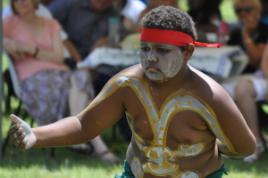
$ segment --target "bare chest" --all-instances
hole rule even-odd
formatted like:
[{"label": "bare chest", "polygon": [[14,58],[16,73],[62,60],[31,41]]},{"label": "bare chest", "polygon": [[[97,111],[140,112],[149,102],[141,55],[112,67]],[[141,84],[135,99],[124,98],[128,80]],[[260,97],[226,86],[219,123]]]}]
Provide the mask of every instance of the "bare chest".
[{"label": "bare chest", "polygon": [[130,99],[127,105],[127,109],[128,121],[133,133],[149,144],[162,145],[166,145],[170,147],[175,149],[178,143],[192,144],[199,142],[210,134],[206,121],[203,119],[211,120],[213,116],[209,112],[206,107],[195,98],[193,96],[176,93],[168,97],[161,105],[158,105],[155,97],[146,91],[139,90],[139,93],[133,93],[130,95]]}]

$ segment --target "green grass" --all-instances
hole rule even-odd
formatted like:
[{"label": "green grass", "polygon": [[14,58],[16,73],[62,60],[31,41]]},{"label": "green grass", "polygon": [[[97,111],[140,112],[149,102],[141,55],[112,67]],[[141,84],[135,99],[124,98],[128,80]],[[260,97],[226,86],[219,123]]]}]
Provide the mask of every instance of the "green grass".
[{"label": "green grass", "polygon": [[[55,157],[50,157],[50,148],[42,149],[31,149],[27,151],[22,151],[16,148],[10,143],[7,148],[6,153],[3,158],[0,162],[0,178],[111,178],[115,175],[121,172],[121,164],[112,165],[108,163],[102,161],[93,156],[83,154],[71,151],[69,148],[55,148]],[[113,141],[111,138],[111,129],[109,129],[102,134],[102,135],[109,147],[115,154],[119,156],[123,163],[125,155],[125,151],[127,147],[127,143],[123,141],[122,137],[117,134],[117,139]],[[6,134],[10,124],[10,121],[6,118],[9,116],[5,115],[3,122],[4,137]]]},{"label": "green grass", "polygon": [[[33,149],[23,152],[17,149],[13,146],[9,144],[5,157],[0,162],[0,178],[96,178],[112,178],[122,170],[121,164],[113,165],[108,164],[93,157],[92,156],[84,155],[74,152],[67,148],[56,148],[56,157],[52,158],[49,155],[50,149]],[[226,178],[268,178],[268,168],[267,164],[268,160],[268,152],[266,151],[259,161],[253,164],[244,163],[242,160],[224,160],[226,166],[229,172]],[[111,129],[109,129],[102,134],[104,139],[114,153],[115,152],[121,158],[121,162],[123,162],[125,155],[125,151],[127,147],[127,143],[123,142],[122,136],[118,134],[116,140],[111,140]],[[11,122],[7,119],[7,112],[3,121],[3,128],[5,136]],[[13,99],[13,107],[17,102]]]},{"label": "green grass", "polygon": [[[111,165],[96,159],[96,158],[76,153],[66,148],[56,148],[56,157],[53,158],[49,157],[49,153],[50,149],[33,149],[23,152],[15,148],[11,145],[9,145],[7,152],[4,158],[0,163],[0,177],[3,178],[69,178],[111,178],[120,173],[122,168],[120,164],[115,165]],[[224,161],[229,173],[226,177],[233,178],[268,178],[268,168],[267,164],[268,160],[268,153],[266,152],[260,160],[253,164],[244,163],[240,160],[224,160]],[[126,144],[119,142],[114,143],[108,142],[112,150],[119,154],[123,162]]]},{"label": "green grass", "polygon": [[9,147],[8,153],[5,158],[1,161],[0,166],[0,177],[3,178],[96,178],[105,178],[114,177],[114,175],[120,172],[120,165],[113,165],[107,164],[91,157],[75,153],[65,148],[56,148],[56,158],[50,158],[48,153],[49,149],[34,149],[24,152],[19,151],[13,147]]}]

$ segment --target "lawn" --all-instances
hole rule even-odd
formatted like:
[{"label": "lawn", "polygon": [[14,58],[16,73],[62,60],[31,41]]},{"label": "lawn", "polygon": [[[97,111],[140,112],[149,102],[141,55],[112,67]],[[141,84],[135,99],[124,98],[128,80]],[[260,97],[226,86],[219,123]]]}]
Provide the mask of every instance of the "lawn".
[{"label": "lawn", "polygon": [[[50,157],[49,154],[50,149],[33,149],[23,152],[15,148],[11,145],[9,145],[4,158],[0,162],[0,178],[112,178],[116,174],[121,172],[121,165],[112,165],[108,164],[90,156],[76,153],[67,148],[57,148],[55,157]],[[245,163],[240,160],[224,160],[229,172],[228,176],[224,177],[235,178],[268,178],[268,168],[267,164],[268,160],[268,154],[267,151],[260,160],[253,164],[249,164]],[[111,140],[111,130],[107,130],[103,135],[103,137],[113,151],[119,155],[122,161],[123,161],[127,143],[123,142],[119,134],[119,138],[115,140]],[[225,0],[222,6],[224,19],[231,21],[235,20],[231,6],[231,0]],[[3,120],[3,134],[5,137],[9,126],[8,113],[5,113],[5,116]],[[16,105],[17,101],[13,100],[13,107]],[[8,0],[3,0],[3,4],[7,4]],[[185,0],[181,0],[181,2],[185,7]]]},{"label": "lawn", "polygon": [[[55,152],[56,156],[51,158],[50,153],[50,149],[31,149],[24,152],[17,149],[13,146],[9,145],[4,158],[0,162],[0,178],[112,178],[121,171],[121,164],[111,165],[95,158],[91,156],[81,154],[74,152],[67,148],[56,148]],[[260,160],[253,164],[244,163],[240,160],[224,160],[226,166],[229,171],[228,175],[223,177],[236,178],[268,178],[268,168],[267,164],[268,160],[268,153],[266,152]],[[107,130],[103,135],[103,137],[106,141],[111,149],[120,157],[123,163],[127,142],[126,144],[118,134],[118,139],[111,141],[111,130]],[[5,128],[8,128],[9,122],[5,118],[4,123]]]}]

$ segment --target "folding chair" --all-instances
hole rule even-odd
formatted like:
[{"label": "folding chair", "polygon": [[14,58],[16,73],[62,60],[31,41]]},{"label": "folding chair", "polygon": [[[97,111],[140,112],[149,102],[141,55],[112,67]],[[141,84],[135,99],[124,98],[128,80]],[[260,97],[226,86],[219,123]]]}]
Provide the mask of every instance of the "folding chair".
[{"label": "folding chair", "polygon": [[[23,104],[21,98],[20,100],[21,92],[21,88],[19,80],[17,74],[11,55],[10,55],[7,53],[5,53],[8,64],[8,72],[4,75],[6,75],[5,78],[6,79],[8,80],[4,82],[6,82],[8,86],[6,87],[8,88],[7,95],[5,99],[6,108],[8,111],[6,112],[11,112],[10,107],[11,109],[11,96],[13,96],[17,98],[18,100],[18,104],[14,112],[14,113],[19,115],[23,118],[25,118],[30,115],[23,109]],[[8,145],[9,139],[9,134],[7,134],[7,135],[3,142],[1,150],[3,156],[5,155],[6,149]],[[51,158],[55,156],[55,152],[53,148],[52,147],[50,154]],[[31,118],[30,125],[33,126],[34,120],[35,119]]]},{"label": "folding chair", "polygon": [[[9,54],[5,53],[8,65],[8,69],[7,70],[4,74],[5,83],[7,84],[7,94],[5,97],[5,108],[7,113],[10,114],[11,110],[11,97],[16,97],[14,98],[18,99],[18,104],[14,112],[16,114],[18,114],[23,117],[21,118],[26,118],[27,114],[27,113],[24,109],[22,113],[22,101],[20,100],[21,90],[19,82],[15,68],[13,63],[12,58]],[[6,148],[8,144],[9,138],[9,133],[4,140],[4,141],[1,149],[3,157],[5,154]],[[33,125],[33,118],[31,121],[31,125]]]},{"label": "folding chair", "polygon": [[[8,63],[8,68],[4,73],[4,82],[6,83],[7,87],[7,94],[5,97],[5,108],[7,113],[13,112],[16,114],[23,114],[21,113],[22,105],[22,101],[18,98],[20,98],[20,91],[21,91],[18,78],[17,77],[16,71],[13,64],[12,59],[10,55],[6,54],[6,58]],[[15,110],[16,111],[11,111],[11,98],[14,97],[17,99],[18,99],[18,104]]]}]

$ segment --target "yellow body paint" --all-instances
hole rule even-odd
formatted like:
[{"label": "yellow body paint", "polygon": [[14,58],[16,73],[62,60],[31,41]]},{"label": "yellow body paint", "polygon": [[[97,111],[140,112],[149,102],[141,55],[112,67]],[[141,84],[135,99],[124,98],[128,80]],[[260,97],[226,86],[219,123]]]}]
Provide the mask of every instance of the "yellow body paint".
[{"label": "yellow body paint", "polygon": [[195,175],[195,173],[190,171],[186,172],[181,172],[178,164],[170,163],[177,157],[184,157],[195,156],[201,153],[204,147],[203,143],[198,143],[190,145],[178,144],[178,150],[172,150],[166,145],[167,137],[167,129],[174,115],[182,111],[188,110],[196,113],[200,115],[208,125],[217,138],[225,144],[231,152],[235,152],[233,146],[223,132],[212,109],[203,101],[200,98],[196,97],[185,91],[180,91],[176,92],[167,98],[159,111],[158,111],[156,106],[149,91],[146,87],[146,83],[136,78],[120,77],[112,80],[103,90],[102,94],[97,97],[97,102],[93,103],[93,106],[109,96],[119,88],[124,87],[129,87],[133,91],[140,101],[145,109],[147,117],[152,129],[153,135],[153,139],[148,146],[140,136],[135,131],[132,123],[136,120],[126,111],[129,125],[131,129],[135,141],[139,148],[144,154],[144,155],[149,161],[141,165],[140,161],[136,158],[130,163],[132,171],[137,173],[140,177],[144,173],[149,173],[156,176],[168,176],[179,178],[185,177],[186,178],[190,175]]}]

